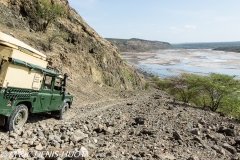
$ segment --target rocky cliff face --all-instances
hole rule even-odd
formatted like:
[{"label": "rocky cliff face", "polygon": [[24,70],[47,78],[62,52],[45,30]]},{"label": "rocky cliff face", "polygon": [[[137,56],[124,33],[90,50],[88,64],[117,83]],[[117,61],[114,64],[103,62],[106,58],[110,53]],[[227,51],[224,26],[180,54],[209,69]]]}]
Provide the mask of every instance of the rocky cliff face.
[{"label": "rocky cliff face", "polygon": [[121,52],[145,52],[155,50],[157,50],[169,48],[171,47],[171,44],[166,42],[156,41],[151,41],[139,39],[134,38],[130,39],[119,39],[107,38],[107,40],[111,42],[113,44],[117,46]]},{"label": "rocky cliff face", "polygon": [[[67,71],[70,75],[70,85],[72,89],[90,84],[106,85],[118,88],[131,89],[142,89],[142,81],[136,71],[122,60],[116,47],[100,36],[95,30],[90,27],[74,9],[70,7],[67,0],[52,0],[52,3],[58,3],[64,5],[69,14],[64,18],[58,18],[48,29],[46,33],[38,32],[35,30],[37,23],[30,18],[30,15],[35,14],[34,4],[38,1],[36,0],[1,0],[0,7],[1,12],[0,17],[1,23],[0,25],[3,32],[10,34],[46,54],[52,63],[51,67],[63,73]],[[64,38],[60,36],[54,40],[53,36],[57,33],[60,35],[65,35]]]}]

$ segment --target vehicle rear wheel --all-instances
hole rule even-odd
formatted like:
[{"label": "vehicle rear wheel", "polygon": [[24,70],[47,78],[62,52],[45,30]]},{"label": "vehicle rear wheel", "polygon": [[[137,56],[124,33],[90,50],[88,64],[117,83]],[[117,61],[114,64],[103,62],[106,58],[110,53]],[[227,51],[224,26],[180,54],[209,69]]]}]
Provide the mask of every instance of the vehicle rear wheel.
[{"label": "vehicle rear wheel", "polygon": [[69,104],[64,102],[59,112],[59,119],[61,120],[66,119],[66,116],[69,109]]},{"label": "vehicle rear wheel", "polygon": [[21,104],[17,106],[16,107],[12,113],[8,118],[6,125],[6,129],[10,131],[22,128],[26,122],[28,118],[28,108],[23,104]]}]

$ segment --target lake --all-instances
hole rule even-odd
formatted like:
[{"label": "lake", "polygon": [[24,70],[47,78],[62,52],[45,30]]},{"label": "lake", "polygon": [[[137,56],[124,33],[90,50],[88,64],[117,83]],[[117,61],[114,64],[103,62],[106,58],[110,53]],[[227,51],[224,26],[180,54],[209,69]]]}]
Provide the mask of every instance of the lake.
[{"label": "lake", "polygon": [[170,49],[166,50],[161,50],[153,52],[135,53],[122,53],[122,57],[128,61],[130,65],[132,65],[137,68],[140,68],[148,72],[156,75],[160,77],[165,77],[174,75],[178,75],[182,73],[194,73],[198,74],[205,75],[212,72],[223,74],[233,75],[240,79],[240,53],[229,52],[221,51],[216,51],[209,49]]}]

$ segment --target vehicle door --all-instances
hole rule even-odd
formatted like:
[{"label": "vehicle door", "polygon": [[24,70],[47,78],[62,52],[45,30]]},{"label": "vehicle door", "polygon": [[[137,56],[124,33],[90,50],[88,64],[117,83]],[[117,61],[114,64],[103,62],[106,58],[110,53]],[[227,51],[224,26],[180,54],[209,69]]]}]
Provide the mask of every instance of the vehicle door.
[{"label": "vehicle door", "polygon": [[54,82],[54,84],[52,92],[52,97],[50,109],[53,110],[58,110],[62,104],[63,100],[63,96],[64,94],[62,92],[62,81],[59,77],[55,77]]},{"label": "vehicle door", "polygon": [[41,92],[39,92],[40,103],[42,108],[42,109],[46,111],[50,109],[51,102],[52,98],[52,88],[53,78],[55,78],[49,75],[44,75],[43,82],[41,90]]}]

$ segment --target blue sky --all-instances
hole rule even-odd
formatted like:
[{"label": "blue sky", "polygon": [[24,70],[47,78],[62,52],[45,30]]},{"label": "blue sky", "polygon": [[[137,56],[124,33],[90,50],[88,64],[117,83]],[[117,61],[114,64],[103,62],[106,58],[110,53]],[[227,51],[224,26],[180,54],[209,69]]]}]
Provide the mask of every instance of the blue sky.
[{"label": "blue sky", "polygon": [[215,42],[236,41],[240,41],[240,0],[69,0],[70,5],[74,8],[93,29],[104,38],[120,38],[124,39],[133,38],[138,38],[150,40],[166,41],[172,43],[195,42]]}]

